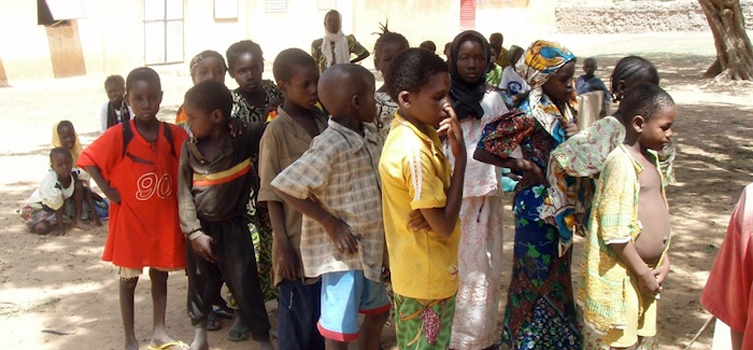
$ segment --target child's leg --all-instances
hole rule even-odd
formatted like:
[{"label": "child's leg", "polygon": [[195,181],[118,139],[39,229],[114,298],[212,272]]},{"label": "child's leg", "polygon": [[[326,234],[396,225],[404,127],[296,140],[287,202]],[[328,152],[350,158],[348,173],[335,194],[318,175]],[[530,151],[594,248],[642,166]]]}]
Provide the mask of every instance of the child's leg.
[{"label": "child's leg", "polygon": [[[74,214],[73,218],[75,226],[83,230],[88,230],[89,226],[85,224],[81,217],[83,212],[83,203],[85,195],[86,190],[87,190],[84,186],[82,181],[75,181],[74,186],[73,200],[74,204]],[[89,195],[89,203],[91,198]],[[93,205],[89,206],[93,209]]]},{"label": "child's leg", "polygon": [[84,198],[86,202],[90,209],[90,220],[98,226],[102,226],[99,216],[94,203],[93,193],[89,187],[83,186],[83,190]]},{"label": "child's leg", "polygon": [[[455,306],[455,296],[446,299],[432,300],[417,299],[406,297],[393,293],[395,309],[396,341],[400,349],[414,348],[425,349],[444,349],[449,346]],[[419,340],[416,345],[415,339]]]},{"label": "child's leg", "polygon": [[375,314],[367,314],[361,327],[360,350],[380,350],[380,344],[382,331],[386,322],[389,317],[389,303],[387,311]]},{"label": "child's leg", "polygon": [[314,284],[306,285],[300,280],[284,280],[279,283],[278,328],[279,333],[278,340],[278,350],[325,350],[325,341],[317,329],[317,325],[320,315],[321,281],[318,281]]},{"label": "child's leg", "polygon": [[207,319],[211,304],[208,297],[208,291],[207,286],[210,280],[214,280],[219,278],[211,276],[212,274],[219,275],[218,270],[213,265],[197,255],[192,248],[190,242],[186,242],[186,252],[187,269],[189,285],[187,299],[187,306],[192,325],[195,327],[194,339],[190,348],[192,350],[205,350],[209,348],[208,344],[207,329]]},{"label": "child's leg", "polygon": [[251,237],[246,224],[242,217],[224,222],[211,225],[212,231],[216,232],[215,239],[214,251],[218,258],[218,266],[237,303],[239,312],[250,329],[252,338],[260,343],[262,349],[271,348],[270,337],[270,324],[261,292]]},{"label": "child's leg", "polygon": [[45,235],[49,233],[52,229],[52,225],[47,221],[41,221],[34,226],[32,232],[37,233],[35,234]]},{"label": "child's leg", "polygon": [[125,347],[126,350],[138,350],[139,346],[135,335],[134,326],[135,321],[134,310],[134,293],[138,281],[138,277],[126,278],[121,277],[119,281],[119,296],[121,313],[122,319],[126,342]]},{"label": "child's leg", "polygon": [[359,312],[363,313],[366,315],[363,323],[361,327],[361,335],[359,343],[361,350],[379,350],[382,331],[386,322],[389,317],[391,306],[390,300],[385,287],[382,281],[377,282],[365,278],[362,271],[355,271],[360,276],[362,285],[360,296]]},{"label": "child's leg", "polygon": [[167,298],[167,286],[168,272],[158,270],[154,268],[150,268],[149,273],[151,281],[151,290],[153,302],[153,336],[151,342],[151,346],[160,346],[169,343],[177,344],[169,349],[177,349],[185,347],[179,342],[177,342],[166,334],[165,327],[165,321]]}]

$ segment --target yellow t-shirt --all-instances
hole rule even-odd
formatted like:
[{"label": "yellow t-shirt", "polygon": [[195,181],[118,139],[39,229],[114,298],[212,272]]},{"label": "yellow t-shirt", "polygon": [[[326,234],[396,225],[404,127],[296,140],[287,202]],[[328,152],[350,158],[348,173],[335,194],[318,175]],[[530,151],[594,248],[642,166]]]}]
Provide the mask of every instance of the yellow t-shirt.
[{"label": "yellow t-shirt", "polygon": [[408,214],[415,209],[444,208],[447,200],[445,190],[450,187],[451,175],[451,167],[442,150],[441,142],[433,129],[426,135],[396,113],[390,128],[390,132],[385,142],[379,165],[379,170],[382,181],[382,195],[385,235],[389,256],[393,290],[399,295],[420,299],[441,299],[453,296],[457,292],[458,280],[457,258],[460,233],[460,220],[457,220],[451,237],[441,237],[432,232],[413,232],[408,227]]}]

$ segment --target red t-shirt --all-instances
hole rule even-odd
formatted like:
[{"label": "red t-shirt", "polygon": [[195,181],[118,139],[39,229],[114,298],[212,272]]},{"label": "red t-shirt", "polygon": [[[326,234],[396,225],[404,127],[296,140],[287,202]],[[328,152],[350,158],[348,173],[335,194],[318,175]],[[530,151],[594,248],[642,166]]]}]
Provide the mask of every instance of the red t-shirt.
[{"label": "red t-shirt", "polygon": [[[185,268],[185,248],[184,237],[179,226],[177,198],[177,180],[178,158],[183,143],[187,136],[186,130],[174,125],[160,123],[157,140],[153,143],[146,140],[141,136],[136,128],[135,121],[129,122],[133,136],[123,156],[123,124],[112,127],[85,149],[77,162],[78,167],[97,166],[106,181],[120,193],[121,204],[110,203],[109,231],[102,259],[113,263],[118,266],[130,268],[154,267],[169,269]],[[172,145],[168,142],[164,132],[164,127],[169,127],[172,133]]]},{"label": "red t-shirt", "polygon": [[[749,184],[743,192],[732,214],[726,236],[714,263],[708,280],[700,299],[702,305],[712,314],[736,331],[744,333],[742,349],[753,349],[753,287],[753,234],[753,184]],[[750,202],[746,201],[748,197],[752,198]]]}]

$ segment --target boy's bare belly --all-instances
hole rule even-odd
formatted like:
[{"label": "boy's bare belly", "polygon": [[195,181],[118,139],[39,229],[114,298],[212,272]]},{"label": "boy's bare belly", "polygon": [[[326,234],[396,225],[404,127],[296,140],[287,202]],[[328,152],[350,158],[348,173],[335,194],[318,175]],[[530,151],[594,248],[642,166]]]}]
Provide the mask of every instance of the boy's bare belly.
[{"label": "boy's bare belly", "polygon": [[661,180],[656,168],[652,165],[646,166],[639,176],[640,187],[638,217],[642,225],[641,232],[635,241],[635,247],[638,253],[641,257],[648,265],[653,266],[658,262],[669,240],[670,234],[670,219],[668,209],[661,192]]}]

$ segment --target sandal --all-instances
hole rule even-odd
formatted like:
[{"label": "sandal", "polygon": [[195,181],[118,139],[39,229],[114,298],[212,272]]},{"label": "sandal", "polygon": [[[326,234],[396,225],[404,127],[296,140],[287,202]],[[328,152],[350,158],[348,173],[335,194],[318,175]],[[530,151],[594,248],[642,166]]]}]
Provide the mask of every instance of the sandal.
[{"label": "sandal", "polygon": [[151,345],[151,344],[146,348],[149,350],[173,350],[180,349],[185,350],[190,349],[188,345],[181,341],[174,341],[170,342],[164,343],[160,345]]},{"label": "sandal", "polygon": [[216,313],[212,311],[210,311],[207,316],[207,321],[206,330],[209,331],[216,331],[221,329],[222,325]]},{"label": "sandal", "polygon": [[228,333],[227,335],[227,339],[236,342],[243,341],[249,338],[250,336],[250,331],[248,327],[244,327],[241,329],[234,327],[232,327]]}]

